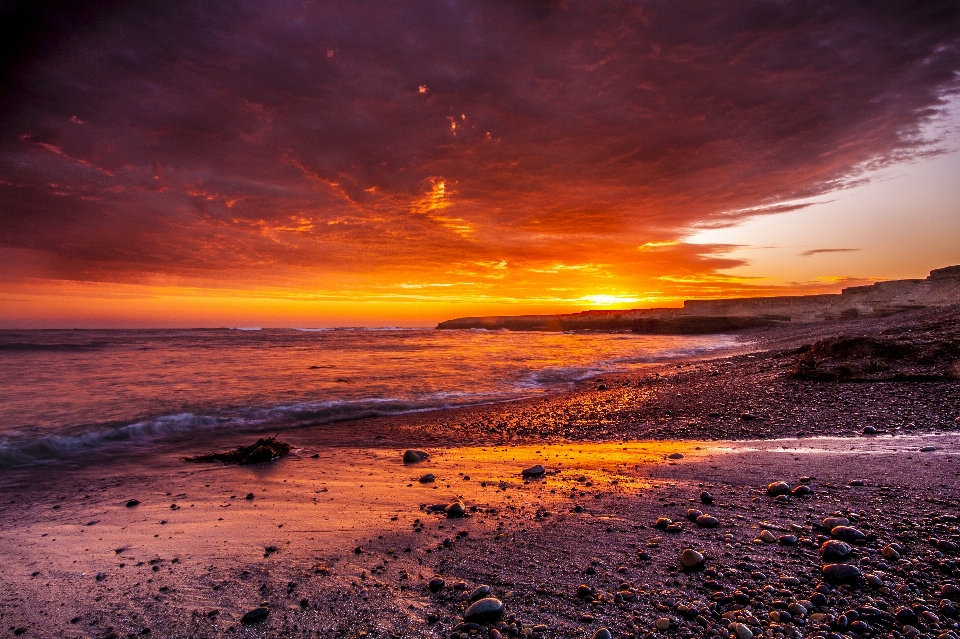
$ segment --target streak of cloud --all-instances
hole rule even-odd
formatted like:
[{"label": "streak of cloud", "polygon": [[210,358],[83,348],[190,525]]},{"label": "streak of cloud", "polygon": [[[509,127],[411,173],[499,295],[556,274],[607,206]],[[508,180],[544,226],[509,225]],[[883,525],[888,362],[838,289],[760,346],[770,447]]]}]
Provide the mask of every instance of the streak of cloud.
[{"label": "streak of cloud", "polygon": [[835,253],[840,253],[857,252],[863,250],[858,248],[825,248],[821,249],[815,249],[802,252],[797,255],[805,257],[810,257],[818,254]]}]

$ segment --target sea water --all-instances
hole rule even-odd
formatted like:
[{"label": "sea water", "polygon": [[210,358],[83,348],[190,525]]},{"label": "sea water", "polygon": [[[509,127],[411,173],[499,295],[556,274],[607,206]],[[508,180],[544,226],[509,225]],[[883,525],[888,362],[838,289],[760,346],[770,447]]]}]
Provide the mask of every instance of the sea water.
[{"label": "sea water", "polygon": [[296,426],[512,400],[567,388],[579,380],[615,371],[632,372],[656,362],[693,357],[739,345],[732,336],[670,336],[417,329],[342,329],[82,330],[0,331],[0,467],[77,455],[130,442],[148,443],[215,429],[239,429],[273,433]]}]

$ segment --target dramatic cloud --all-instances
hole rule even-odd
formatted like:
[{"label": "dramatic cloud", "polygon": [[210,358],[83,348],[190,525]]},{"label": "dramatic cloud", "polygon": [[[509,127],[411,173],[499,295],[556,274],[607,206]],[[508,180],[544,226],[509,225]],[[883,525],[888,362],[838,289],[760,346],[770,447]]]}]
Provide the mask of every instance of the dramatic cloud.
[{"label": "dramatic cloud", "polygon": [[957,89],[960,66],[960,10],[955,2],[699,1],[460,1],[223,2],[15,3],[2,10],[7,38],[0,96],[0,249],[10,277],[133,283],[167,283],[362,291],[418,286],[520,298],[554,287],[638,290],[652,283],[708,276],[738,263],[715,254],[724,248],[682,244],[692,229],[729,225],[748,217],[797,209],[792,202],[859,184],[870,169],[936,152],[936,143],[920,134]]}]

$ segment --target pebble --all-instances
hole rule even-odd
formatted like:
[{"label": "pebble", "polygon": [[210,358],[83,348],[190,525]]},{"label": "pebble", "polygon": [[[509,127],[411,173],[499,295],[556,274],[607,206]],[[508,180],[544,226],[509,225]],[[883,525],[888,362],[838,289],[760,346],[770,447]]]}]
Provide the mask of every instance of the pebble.
[{"label": "pebble", "polygon": [[593,639],[613,639],[613,636],[610,631],[606,628],[600,628],[593,634]]},{"label": "pebble", "polygon": [[419,482],[423,484],[429,483],[433,483],[435,480],[435,475],[431,473],[428,473],[423,475],[419,478]]},{"label": "pebble", "polygon": [[684,454],[677,452],[668,455],[668,459],[669,459],[677,460],[685,458]]},{"label": "pebble", "polygon": [[692,549],[685,549],[681,554],[680,560],[684,568],[691,569],[696,569],[702,567],[704,562],[704,556],[700,553]]},{"label": "pebble", "polygon": [[253,500],[255,496],[254,497],[254,493],[250,492],[252,493],[248,493],[245,497],[246,500]]},{"label": "pebble", "polygon": [[827,564],[822,569],[822,573],[825,579],[832,583],[852,583],[860,580],[862,576],[860,569],[855,566],[847,564]]},{"label": "pebble", "polygon": [[752,631],[745,624],[737,622],[733,624],[733,629],[738,638],[739,639],[753,639],[754,636]]},{"label": "pebble", "polygon": [[862,432],[862,434],[867,435],[873,435],[878,433],[877,429],[873,426],[868,425],[868,426],[863,427]]},{"label": "pebble", "polygon": [[799,485],[792,489],[790,493],[792,496],[799,497],[805,496],[810,494],[814,491],[807,485]]},{"label": "pebble", "polygon": [[688,520],[695,521],[699,517],[703,515],[703,512],[699,510],[691,508],[687,510],[685,514]]},{"label": "pebble", "polygon": [[794,535],[782,535],[777,538],[778,544],[784,546],[796,546],[799,542],[798,538]]},{"label": "pebble", "polygon": [[695,518],[695,523],[699,526],[705,528],[713,528],[719,526],[720,522],[718,519],[708,514],[703,514]]},{"label": "pebble", "polygon": [[141,503],[139,500],[135,499],[131,499],[125,503],[127,508],[132,508],[140,504]]},{"label": "pebble", "polygon": [[671,623],[670,618],[662,617],[657,619],[655,623],[655,627],[657,630],[664,631],[669,630]]},{"label": "pebble", "polygon": [[849,557],[852,551],[851,546],[842,541],[834,539],[835,540],[829,540],[823,543],[820,548],[820,556],[825,562],[832,563],[842,561]]},{"label": "pebble", "polygon": [[764,530],[760,533],[759,538],[765,543],[776,543],[777,537],[772,533],[768,530]]},{"label": "pebble", "polygon": [[478,600],[468,607],[463,617],[464,621],[476,623],[494,623],[502,617],[504,610],[503,604],[499,599],[492,597],[488,597]]},{"label": "pebble", "polygon": [[456,501],[446,506],[445,510],[447,517],[454,518],[458,517],[462,517],[465,515],[466,511],[465,507],[463,503],[459,501]]},{"label": "pebble", "polygon": [[700,502],[706,505],[710,505],[714,503],[714,498],[711,493],[703,490],[700,494]]},{"label": "pebble", "polygon": [[888,544],[881,550],[881,554],[888,559],[892,559],[896,560],[901,558],[900,552],[892,545]]},{"label": "pebble", "polygon": [[526,478],[533,477],[538,477],[544,475],[546,471],[543,466],[538,464],[528,468],[522,470],[521,475]]},{"label": "pebble", "polygon": [[935,446],[926,446],[919,448],[919,452],[933,452],[938,450],[939,449]]},{"label": "pebble", "polygon": [[426,460],[431,456],[429,454],[423,451],[415,450],[406,450],[403,454],[403,459],[404,463],[417,463]]},{"label": "pebble", "polygon": [[436,593],[443,589],[445,585],[445,581],[441,578],[433,578],[428,584],[428,588],[431,593]]},{"label": "pebble", "polygon": [[843,541],[853,543],[860,542],[866,539],[866,536],[863,532],[856,528],[849,526],[840,525],[831,529],[831,535]]},{"label": "pebble", "polygon": [[480,585],[472,591],[470,595],[468,600],[472,602],[481,599],[488,597],[492,591],[488,585]]},{"label": "pebble", "polygon": [[770,483],[767,487],[767,494],[774,497],[783,494],[789,493],[791,488],[787,482],[783,481],[777,481]]},{"label": "pebble", "polygon": [[825,518],[822,523],[823,528],[830,530],[838,526],[846,526],[850,524],[850,520],[848,518],[836,516]]},{"label": "pebble", "polygon": [[270,612],[269,608],[263,607],[257,607],[244,614],[241,620],[242,624],[254,624],[267,618]]}]

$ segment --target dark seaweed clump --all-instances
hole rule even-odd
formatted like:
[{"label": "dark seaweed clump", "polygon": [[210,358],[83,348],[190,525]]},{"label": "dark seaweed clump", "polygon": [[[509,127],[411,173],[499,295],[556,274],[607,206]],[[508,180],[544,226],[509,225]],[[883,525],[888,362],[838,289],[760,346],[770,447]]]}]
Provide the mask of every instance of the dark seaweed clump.
[{"label": "dark seaweed clump", "polygon": [[916,340],[858,336],[854,337],[843,337],[820,340],[814,344],[802,346],[795,352],[797,356],[790,377],[800,380],[822,382],[835,381],[848,382],[915,381],[945,381],[957,378],[960,362],[960,341],[953,339],[928,339]]},{"label": "dark seaweed clump", "polygon": [[268,438],[262,438],[250,446],[240,446],[230,451],[190,457],[186,457],[185,461],[200,463],[220,462],[229,464],[248,465],[268,462],[288,454],[291,449],[291,445],[277,441],[273,437]]}]

